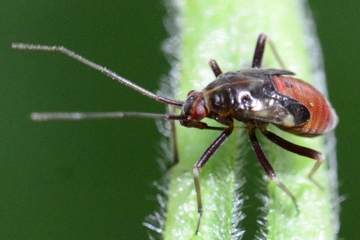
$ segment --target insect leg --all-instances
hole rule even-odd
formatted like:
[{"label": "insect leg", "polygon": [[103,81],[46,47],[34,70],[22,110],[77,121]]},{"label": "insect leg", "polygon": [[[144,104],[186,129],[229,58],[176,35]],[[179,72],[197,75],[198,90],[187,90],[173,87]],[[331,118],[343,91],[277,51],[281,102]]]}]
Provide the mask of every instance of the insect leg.
[{"label": "insect leg", "polygon": [[282,138],[270,131],[263,127],[264,128],[260,128],[261,132],[270,140],[279,146],[289,151],[297,154],[303,156],[319,161],[323,160],[324,158],[323,154],[319,152],[309,148],[297,145]]},{"label": "insect leg", "polygon": [[276,59],[279,63],[282,69],[286,69],[285,65],[283,63],[279,54],[278,53],[274,44],[266,35],[262,33],[262,34],[259,35],[257,42],[253,59],[252,68],[260,68],[261,66],[262,61],[265,47],[265,43],[267,42],[272,50],[273,54],[274,54]]},{"label": "insect leg", "polygon": [[215,76],[218,77],[221,73],[222,75],[222,72],[219,66],[216,61],[216,60],[211,59],[209,62],[209,64]]},{"label": "insect leg", "polygon": [[199,174],[202,169],[207,162],[208,162],[211,157],[219,148],[225,141],[233,131],[233,124],[231,120],[231,125],[230,125],[223,131],[209,147],[204,153],[194,166],[193,171],[194,182],[196,193],[198,209],[198,221],[195,233],[196,236],[198,233],[202,216],[203,212],[202,202],[201,195],[201,190],[200,185]]},{"label": "insect leg", "polygon": [[259,35],[256,46],[253,58],[252,68],[260,68],[261,66],[262,61],[264,52],[265,44],[267,36],[263,33]]},{"label": "insect leg", "polygon": [[321,165],[323,163],[325,158],[323,154],[319,152],[309,148],[297,145],[282,138],[266,129],[266,127],[261,127],[260,129],[263,134],[270,140],[279,146],[287,150],[296,154],[310,158],[316,160],[316,162],[314,166],[308,175],[309,179],[321,188],[322,188],[320,184],[316,182],[313,178],[313,176],[317,170]]},{"label": "insect leg", "polygon": [[[173,154],[173,161],[170,166],[169,165],[166,171],[168,171],[173,167],[178,164],[179,160],[178,152],[177,141],[177,137],[175,125],[175,121],[170,121],[171,139]],[[172,105],[168,105],[168,108],[169,114],[173,114],[174,110]]]},{"label": "insect leg", "polygon": [[270,180],[271,180],[281,189],[290,197],[294,204],[296,209],[297,213],[299,213],[297,202],[295,197],[289,189],[277,178],[275,173],[269,161],[264,153],[262,148],[256,137],[255,132],[255,128],[253,127],[249,127],[249,135],[252,145],[253,149],[255,152],[259,161],[266,173]]}]

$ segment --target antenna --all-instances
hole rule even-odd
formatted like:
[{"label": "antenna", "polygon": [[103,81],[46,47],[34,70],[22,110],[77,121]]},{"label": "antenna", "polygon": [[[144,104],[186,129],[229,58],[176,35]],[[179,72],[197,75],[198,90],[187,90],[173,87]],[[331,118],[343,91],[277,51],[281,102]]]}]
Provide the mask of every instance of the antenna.
[{"label": "antenna", "polygon": [[154,99],[159,102],[169,105],[174,105],[172,106],[180,107],[183,105],[183,101],[180,101],[171,99],[157,95],[141,87],[112,71],[85,58],[78,54],[64,47],[60,46],[55,46],[39,45],[33,44],[17,43],[13,43],[12,46],[13,49],[25,50],[42,51],[59,52],[68,56],[82,63],[91,67],[92,68],[97,70],[122,84],[127,86],[137,91],[150,98]]}]

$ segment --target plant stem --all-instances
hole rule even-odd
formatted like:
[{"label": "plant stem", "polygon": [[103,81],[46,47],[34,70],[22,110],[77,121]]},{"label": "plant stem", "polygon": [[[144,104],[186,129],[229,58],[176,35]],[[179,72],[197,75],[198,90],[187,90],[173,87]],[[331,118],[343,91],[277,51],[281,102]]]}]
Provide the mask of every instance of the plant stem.
[{"label": "plant stem", "polygon": [[[285,0],[266,1],[262,0],[244,1],[205,1],[174,1],[178,12],[179,30],[177,37],[181,40],[179,88],[175,95],[179,99],[185,99],[187,92],[194,89],[199,91],[216,78],[207,64],[209,59],[216,59],[223,71],[233,71],[251,66],[252,57],[257,37],[261,33],[266,33],[276,46],[277,50],[287,69],[296,73],[298,78],[320,86],[325,86],[318,71],[321,64],[310,57],[312,51],[321,51],[309,43],[318,42],[311,29],[312,20],[306,13],[306,8],[303,1]],[[219,134],[220,132],[185,128],[176,126],[180,163],[172,169],[168,198],[167,215],[164,234],[164,239],[224,239],[239,238],[247,229],[241,229],[242,211],[242,203],[248,204],[239,190],[244,183],[244,174],[242,166],[245,152],[250,150],[250,143],[245,137],[246,131],[236,131],[210,160],[200,173],[200,181],[204,212],[198,236],[194,235],[198,218],[196,197],[192,172],[193,166],[205,150]],[[314,178],[325,188],[321,190],[307,179],[307,175],[313,165],[313,161],[288,152],[269,142],[261,140],[265,152],[272,163],[278,177],[292,192],[296,197],[301,212],[298,216],[289,197],[271,182],[268,184],[269,198],[264,197],[268,222],[263,227],[259,227],[269,239],[331,239],[335,237],[332,221],[329,181],[325,164],[318,171]],[[296,137],[271,128],[279,135],[297,144],[324,151],[324,139],[320,137],[312,139]],[[281,68],[270,49],[266,47],[263,68]],[[246,236],[251,239],[256,236]],[[213,120],[208,123],[214,125]],[[240,221],[240,225],[233,222]]]}]

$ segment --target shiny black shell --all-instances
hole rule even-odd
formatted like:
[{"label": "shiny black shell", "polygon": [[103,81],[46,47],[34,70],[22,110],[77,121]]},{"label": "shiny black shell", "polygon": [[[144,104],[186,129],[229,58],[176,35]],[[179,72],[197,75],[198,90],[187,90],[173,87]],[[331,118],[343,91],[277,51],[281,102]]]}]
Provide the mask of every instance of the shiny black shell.
[{"label": "shiny black shell", "polygon": [[274,69],[244,69],[234,72],[227,72],[220,75],[216,79],[203,89],[202,93],[204,101],[204,105],[209,111],[207,117],[214,119],[220,122],[222,118],[230,117],[242,122],[256,121],[258,123],[270,123],[281,126],[288,127],[300,126],[307,122],[310,118],[310,110],[304,105],[292,98],[281,94],[275,90],[272,80],[272,75],[294,75],[290,71]]}]

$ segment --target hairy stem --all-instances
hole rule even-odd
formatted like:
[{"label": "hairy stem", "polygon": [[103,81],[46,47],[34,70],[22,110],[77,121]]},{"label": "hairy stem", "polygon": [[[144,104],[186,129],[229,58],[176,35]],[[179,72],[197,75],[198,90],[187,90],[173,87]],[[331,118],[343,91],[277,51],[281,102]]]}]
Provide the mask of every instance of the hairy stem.
[{"label": "hairy stem", "polygon": [[[317,39],[312,28],[312,20],[303,1],[286,0],[264,1],[260,0],[246,1],[174,1],[179,31],[174,37],[181,40],[179,58],[179,88],[175,95],[179,99],[184,99],[189,90],[200,90],[215,79],[211,70],[207,63],[210,59],[216,59],[221,68],[224,72],[250,67],[257,37],[265,32],[274,44],[287,70],[295,72],[299,78],[312,83],[322,91],[326,91]],[[242,130],[235,131],[199,174],[204,212],[198,236],[194,235],[198,218],[196,197],[192,172],[193,166],[205,150],[219,134],[219,132],[184,128],[177,125],[177,137],[180,163],[172,169],[164,234],[164,239],[223,239],[240,238],[248,229],[241,229],[242,211],[242,203],[249,205],[238,190],[244,183],[244,168],[239,169],[245,152],[250,150],[250,144]],[[331,197],[326,164],[322,165],[314,177],[323,186],[322,190],[308,180],[307,176],[315,161],[288,152],[267,141],[261,140],[262,145],[276,172],[278,177],[296,197],[300,212],[298,216],[290,198],[272,182],[268,183],[268,198],[264,197],[267,216],[264,226],[257,228],[269,239],[291,239],[295,236],[299,239],[331,239],[335,237],[334,219],[338,217],[332,213]],[[296,144],[309,147],[325,153],[324,137],[309,139],[297,137],[272,129],[277,134]],[[283,68],[268,46],[265,51],[264,68]],[[249,240],[256,236],[247,236]],[[250,174],[262,175],[258,172]]]}]

